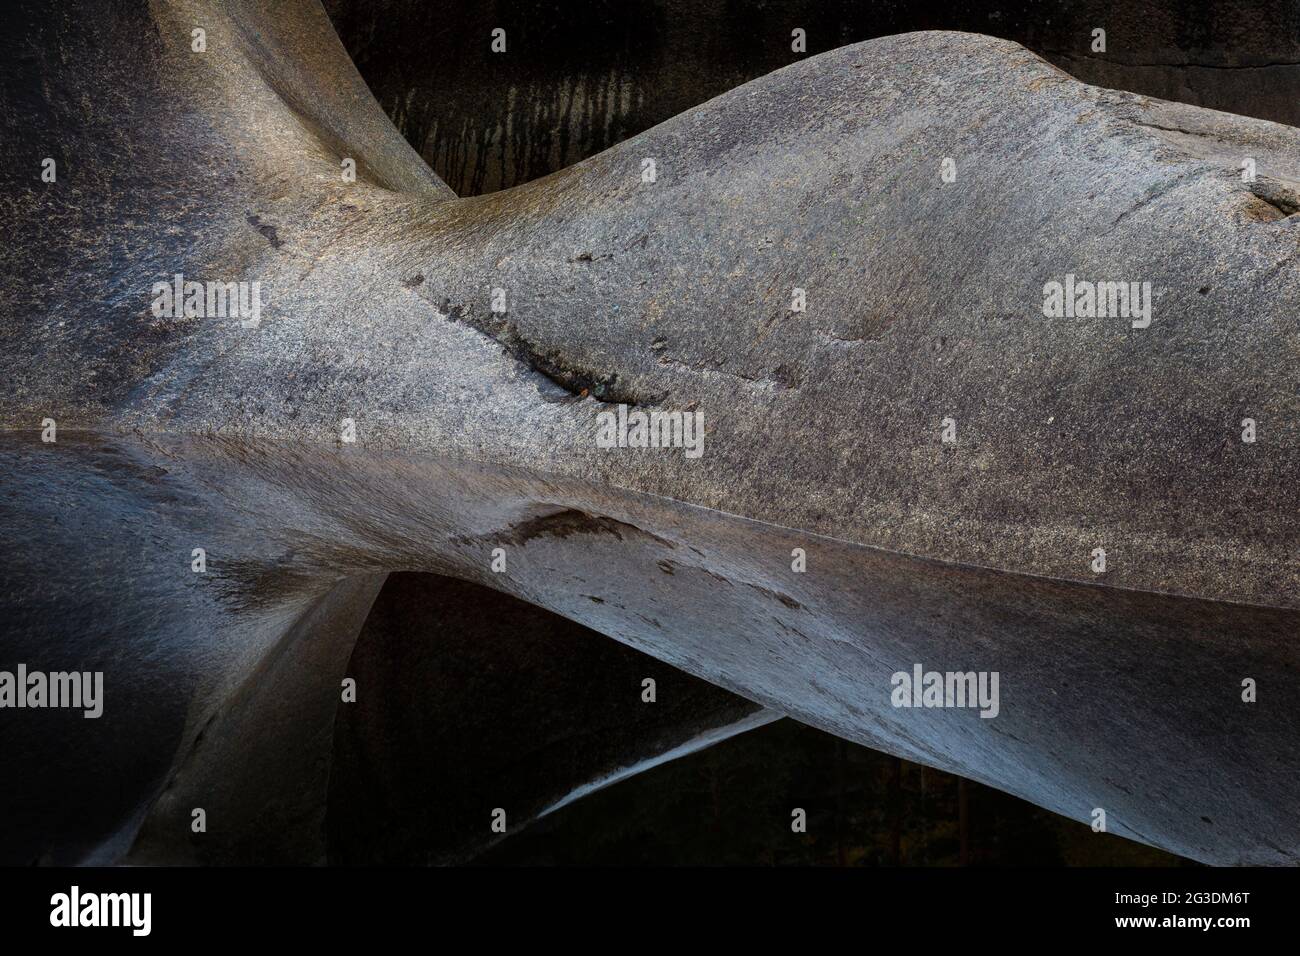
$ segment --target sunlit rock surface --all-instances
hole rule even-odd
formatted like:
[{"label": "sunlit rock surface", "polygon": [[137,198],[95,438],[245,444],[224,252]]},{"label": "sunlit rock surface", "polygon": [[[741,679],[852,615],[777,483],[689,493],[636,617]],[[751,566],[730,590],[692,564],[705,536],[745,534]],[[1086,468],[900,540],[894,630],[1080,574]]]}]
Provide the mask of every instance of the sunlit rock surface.
[{"label": "sunlit rock surface", "polygon": [[[1296,275],[1299,133],[1290,127],[1084,86],[1013,43],[961,33],[917,33],[846,47],[761,78],[556,175],[492,196],[456,200],[386,121],[314,4],[157,3],[121,11],[92,3],[20,13],[24,44],[2,67],[5,189],[0,368],[4,529],[0,664],[105,671],[105,716],[27,710],[0,715],[14,785],[4,788],[1,843],[12,861],[318,859],[334,810],[317,800],[340,748],[378,746],[361,711],[338,722],[340,680],[385,573],[418,570],[490,587],[600,632],[720,688],[711,709],[671,731],[613,741],[593,761],[519,797],[525,819],[556,799],[763,709],[1011,792],[1080,821],[1104,807],[1110,831],[1208,862],[1295,863],[1299,830],[1297,692],[1300,277]],[[597,448],[597,414],[619,406],[704,413],[705,451]],[[998,671],[1000,712],[892,707],[890,676],[920,663],[928,670]],[[1067,277],[1151,283],[1153,320],[1044,318],[1044,285]],[[195,280],[260,282],[261,320],[155,317],[152,287],[178,273]],[[247,845],[261,811],[284,837],[274,853]],[[429,854],[465,855],[458,831]],[[210,809],[207,834],[188,830],[196,806]],[[58,159],[57,182],[40,181],[43,157]],[[1242,418],[1259,422],[1257,442],[1241,442]],[[1241,702],[1244,678],[1259,682],[1258,703]],[[191,29],[202,23],[208,50],[192,52]],[[1241,157],[1257,161],[1258,180],[1242,182]],[[807,290],[807,312],[791,312],[792,289]],[[943,418],[956,422],[956,444],[940,441]],[[45,418],[57,421],[58,442],[41,442]]]}]

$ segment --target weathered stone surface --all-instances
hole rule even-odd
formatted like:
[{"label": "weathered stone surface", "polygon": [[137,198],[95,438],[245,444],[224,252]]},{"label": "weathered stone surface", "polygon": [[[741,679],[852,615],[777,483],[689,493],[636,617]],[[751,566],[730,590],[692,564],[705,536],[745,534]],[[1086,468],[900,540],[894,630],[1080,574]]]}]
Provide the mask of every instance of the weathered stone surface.
[{"label": "weathered stone surface", "polygon": [[[94,33],[95,7],[46,28],[39,57],[5,65],[5,121],[46,137],[4,138],[4,168],[31,174],[6,200],[2,341],[4,527],[24,548],[5,547],[0,660],[103,667],[110,696],[104,719],[54,725],[29,713],[2,725],[22,770],[5,823],[39,833],[48,858],[120,853],[168,786],[180,795],[202,729],[284,661],[337,661],[335,645],[285,642],[341,582],[394,570],[423,570],[495,588],[597,630],[756,703],[851,739],[980,780],[1081,820],[1102,806],[1113,831],[1209,862],[1297,861],[1297,518],[1300,277],[1296,273],[1300,133],[1288,127],[1083,86],[1013,43],[959,33],[914,33],[844,48],[764,77],[557,175],[489,197],[450,199],[395,134],[369,139],[381,116],[371,100],[330,103],[325,92],[357,78],[311,5],[158,4]],[[705,413],[705,454],[595,447],[596,414],[618,403]],[[1000,671],[1001,714],[892,708],[889,675],[920,661],[927,669]],[[263,283],[263,322],[154,319],[149,289],[172,275]],[[1154,321],[1044,318],[1043,285],[1066,277],[1151,282]],[[121,102],[115,122],[90,124],[70,106],[107,87]],[[57,185],[37,178],[50,141],[68,150]],[[207,55],[188,52],[195,18],[210,22]],[[237,754],[237,714],[208,752]],[[338,176],[346,156],[367,157],[356,184]],[[1260,681],[1259,704],[1240,703],[1244,677]],[[208,574],[189,572],[191,548],[208,551]],[[1261,423],[1256,444],[1239,441],[1242,417]],[[1238,163],[1254,156],[1261,179],[1244,185]],[[59,421],[57,445],[39,441],[44,417]],[[938,440],[944,416],[959,424],[955,446]],[[791,572],[791,549],[808,550],[809,572]],[[808,290],[808,312],[790,312],[792,288]],[[496,546],[509,552],[507,573],[487,569]],[[1107,548],[1106,574],[1088,568],[1093,548]],[[356,421],[357,443],[339,443],[343,418]],[[170,842],[146,825],[140,851]],[[957,182],[939,180],[944,156],[957,161]],[[490,311],[491,289],[506,290],[507,312]],[[641,182],[644,158],[656,159],[657,182]]]}]

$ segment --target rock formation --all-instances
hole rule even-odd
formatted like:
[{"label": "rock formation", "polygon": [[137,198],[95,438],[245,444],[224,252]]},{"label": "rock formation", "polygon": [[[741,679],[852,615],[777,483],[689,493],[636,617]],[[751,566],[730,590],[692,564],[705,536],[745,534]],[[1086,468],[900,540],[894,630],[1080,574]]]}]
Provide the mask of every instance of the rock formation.
[{"label": "rock formation", "polygon": [[[778,714],[986,783],[1081,821],[1103,808],[1110,831],[1212,863],[1296,863],[1298,823],[1300,367],[1300,133],[1286,126],[1084,85],[1011,41],[927,31],[846,46],[766,75],[554,175],[493,195],[456,199],[383,117],[317,4],[160,0],[141,6],[20,7],[20,49],[1,66],[6,270],[0,284],[0,477],[7,544],[0,552],[0,668],[104,672],[104,715],[46,709],[0,710],[0,746],[12,771],[0,811],[6,861],[317,861],[350,832],[335,814],[371,800],[373,782],[332,778],[330,768],[402,751],[375,710],[338,715],[343,677],[383,683],[371,657],[349,658],[386,573],[423,572],[494,590],[603,634],[720,689],[683,684],[676,719],[642,716],[639,686],[599,689],[628,736],[568,753],[483,797],[481,840],[500,801],[518,801],[516,821],[622,771]],[[891,675],[928,670],[1000,674],[999,713],[894,706]],[[441,713],[468,716],[439,740],[495,740],[483,766],[527,764],[529,725],[496,728],[473,682],[437,683]],[[600,447],[599,429],[649,413],[703,416],[702,448]],[[1124,282],[1147,314],[1051,316],[1049,289]],[[578,667],[631,675],[641,663],[582,649],[591,634],[556,627]],[[529,688],[530,634],[494,634],[501,667],[523,669],[497,685]],[[445,584],[448,654],[484,596]],[[461,859],[472,850],[459,819],[426,859]],[[379,710],[397,716],[415,686],[396,677]],[[580,732],[582,709],[555,722],[561,741]],[[225,303],[184,283],[234,284]]]}]

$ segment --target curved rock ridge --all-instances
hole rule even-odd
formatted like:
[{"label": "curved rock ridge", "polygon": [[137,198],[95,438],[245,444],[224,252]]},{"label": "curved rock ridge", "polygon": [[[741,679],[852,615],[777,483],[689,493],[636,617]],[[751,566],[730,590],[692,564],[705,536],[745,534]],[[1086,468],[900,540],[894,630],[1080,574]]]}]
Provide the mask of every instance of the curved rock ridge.
[{"label": "curved rock ridge", "polygon": [[[339,705],[337,676],[352,673],[373,695],[379,668],[342,663],[376,586],[357,576],[398,567],[474,581],[584,625],[752,702],[854,741],[995,786],[1077,820],[1105,809],[1110,831],[1204,861],[1228,863],[1293,863],[1296,821],[1295,611],[1107,588],[910,558],[585,481],[429,458],[274,442],[127,439],[87,446],[74,436],[49,449],[9,449],[5,462],[40,460],[4,478],[22,496],[49,501],[47,514],[20,515],[14,530],[25,539],[43,530],[48,545],[21,562],[6,554],[5,577],[34,598],[5,602],[6,652],[18,660],[48,660],[49,620],[58,622],[58,661],[104,671],[108,702],[99,721],[59,712],[59,747],[49,747],[50,712],[26,710],[6,724],[6,747],[28,771],[6,798],[29,834],[72,836],[102,826],[119,800],[135,808],[93,858],[123,852],[143,820],[139,861],[248,858],[254,827],[210,831],[194,847],[177,839],[193,806],[231,808],[212,819],[256,819],[301,838],[299,861],[319,858],[318,803],[290,813],[262,803],[312,773],[255,773],[278,753],[312,745]],[[998,674],[999,696],[991,717],[974,708],[896,707],[895,675],[924,671]],[[524,695],[484,695],[467,686],[442,707],[485,708],[444,731],[450,744],[465,747],[464,726],[518,712]],[[474,790],[513,812],[564,781],[535,776]],[[103,499],[74,523],[56,521],[57,505],[95,492]],[[201,541],[212,561],[201,577],[171,558],[188,555]],[[347,715],[362,752],[397,744],[363,746],[371,704]],[[518,633],[498,669],[518,671],[530,644]],[[397,715],[424,683],[417,681],[398,698],[383,691],[379,706]],[[415,626],[388,630],[416,641],[463,640]],[[461,859],[472,844],[426,844],[432,854]],[[463,840],[465,814],[452,802],[447,837]],[[1249,707],[1240,698],[1243,675],[1268,692]],[[497,795],[527,781],[537,790],[511,803]],[[791,569],[794,548],[804,549],[809,571]],[[284,836],[253,855],[294,849]],[[496,547],[506,550],[506,571],[490,570]],[[346,792],[366,792],[365,773]],[[79,564],[51,556],[84,554]],[[530,687],[532,664],[517,678]],[[81,812],[67,820],[66,800]]]},{"label": "curved rock ridge", "polygon": [[[7,197],[0,353],[5,525],[27,549],[5,548],[0,660],[99,670],[131,706],[60,723],[32,710],[2,724],[24,771],[13,826],[38,821],[36,857],[119,859],[129,846],[171,846],[189,801],[185,778],[211,721],[266,683],[303,738],[326,744],[338,673],[386,571],[422,570],[491,587],[595,629],[763,707],[873,746],[980,780],[1081,820],[1103,807],[1113,831],[1208,862],[1296,862],[1297,433],[1300,420],[1299,132],[1288,127],[1082,85],[1013,43],[965,33],[915,33],[842,48],[767,75],[558,174],[492,196],[454,199],[381,116],[314,4],[158,2],[119,13],[89,3],[31,32],[31,52],[4,66],[4,92],[4,168],[32,171]],[[893,706],[891,675],[923,669],[1001,674],[999,713]],[[259,283],[257,317],[157,315],[157,282]],[[598,430],[637,411],[702,415],[702,447],[600,447]],[[1133,282],[1149,315],[1049,317],[1052,285]],[[233,729],[205,749],[219,763],[242,759]],[[114,121],[85,105],[91,90],[111,90]],[[60,178],[40,181],[41,157],[53,151]],[[1260,683],[1259,703],[1242,703],[1243,679]]]},{"label": "curved rock ridge", "polygon": [[[833,2],[796,0],[757,4],[718,0],[641,0],[613,5],[600,0],[448,1],[432,6],[420,0],[325,0],[325,7],[368,85],[408,141],[461,196],[496,191],[545,175],[603,150],[749,80],[844,44],[921,30],[985,33],[1021,44],[1083,82],[1300,126],[1300,5],[1291,0],[974,0],[934,0]],[[440,35],[449,22],[462,42],[439,43],[431,57],[429,36]],[[504,56],[485,39],[504,29],[509,45]]]}]

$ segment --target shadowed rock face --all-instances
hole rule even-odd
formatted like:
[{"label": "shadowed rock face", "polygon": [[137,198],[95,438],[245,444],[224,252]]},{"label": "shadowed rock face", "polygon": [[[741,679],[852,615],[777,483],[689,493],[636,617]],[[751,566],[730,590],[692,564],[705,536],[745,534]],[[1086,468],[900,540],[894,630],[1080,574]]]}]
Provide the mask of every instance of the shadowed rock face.
[{"label": "shadowed rock face", "polygon": [[[153,807],[129,854],[132,863],[276,864],[285,862],[392,863],[451,863],[469,859],[503,837],[489,827],[492,809],[503,807],[510,832],[576,798],[660,762],[778,719],[776,714],[548,612],[478,585],[432,574],[402,574],[361,576],[336,586],[295,624],[202,728]],[[191,809],[202,805],[212,825],[199,837],[189,831]],[[342,677],[355,682],[354,702],[339,707]],[[653,680],[654,706],[643,698],[646,678]]]},{"label": "shadowed rock face", "polygon": [[[457,0],[432,5],[420,0],[326,0],[325,7],[367,83],[396,125],[433,168],[462,196],[507,188],[565,167],[749,81],[808,57],[848,44],[911,31],[950,30],[992,35],[1022,44],[1084,82],[1300,126],[1300,7],[1291,0],[1243,3],[1226,0],[976,0],[781,0],[739,3],[722,0],[568,0],[562,2]],[[489,39],[496,28],[506,30],[507,53],[493,53]],[[792,50],[794,28],[805,30],[806,52]],[[1106,51],[1094,51],[1093,29],[1106,30]]]},{"label": "shadowed rock face", "polygon": [[[1081,85],[1013,43],[958,33],[911,34],[843,48],[764,77],[558,174],[493,196],[455,200],[387,125],[314,5],[158,4],[126,14],[89,5],[33,34],[32,49],[4,67],[4,121],[70,146],[57,183],[40,182],[41,139],[4,137],[4,169],[32,171],[4,207],[15,269],[0,278],[4,525],[25,548],[0,551],[0,662],[105,671],[105,717],[58,724],[31,710],[0,725],[23,770],[1,817],[28,859],[209,859],[247,858],[247,830],[212,825],[196,851],[184,826],[199,798],[244,821],[265,801],[287,833],[281,858],[318,859],[325,800],[288,800],[295,787],[322,793],[339,675],[386,571],[423,571],[490,587],[599,631],[731,693],[844,737],[980,780],[1080,820],[1104,807],[1110,830],[1208,862],[1296,862],[1297,517],[1300,276],[1296,276],[1299,134],[1291,128]],[[891,707],[891,674],[913,667],[1001,673],[1000,714]],[[189,278],[262,283],[262,323],[154,317],[151,287],[178,272]],[[597,414],[618,406],[704,413],[705,453],[596,447]],[[1151,282],[1152,320],[1044,318],[1044,285],[1065,278]],[[632,737],[521,800],[525,817],[630,759]],[[712,727],[734,727],[734,698],[718,697],[712,718],[654,738],[642,760]],[[74,109],[99,87],[115,89],[123,111],[110,131]],[[238,785],[210,784],[235,762],[248,768]],[[190,52],[190,29],[207,23],[207,53]],[[300,749],[281,780],[260,771]],[[1260,423],[1256,443],[1239,440],[1243,416]],[[1241,156],[1257,160],[1259,180],[1241,182]],[[1258,704],[1240,702],[1246,677],[1260,683]],[[40,441],[43,418],[58,421],[58,442]],[[793,288],[808,290],[807,312],[790,311]],[[105,52],[130,41],[130,70]],[[957,422],[957,443],[939,441],[944,417]],[[206,549],[208,571],[190,572],[193,548]],[[942,158],[955,159],[957,182],[939,179]],[[1089,570],[1096,547],[1108,552],[1104,575]],[[338,174],[347,157],[357,158],[357,183]]]}]

